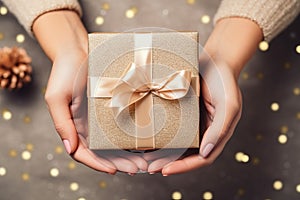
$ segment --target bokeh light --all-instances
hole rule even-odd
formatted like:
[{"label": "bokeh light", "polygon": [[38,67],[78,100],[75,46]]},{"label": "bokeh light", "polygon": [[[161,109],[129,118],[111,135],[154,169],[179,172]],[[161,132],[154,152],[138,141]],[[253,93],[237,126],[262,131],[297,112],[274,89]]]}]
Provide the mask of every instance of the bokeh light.
[{"label": "bokeh light", "polygon": [[259,49],[262,51],[267,51],[269,49],[269,45],[268,42],[264,41],[263,41],[259,43]]}]

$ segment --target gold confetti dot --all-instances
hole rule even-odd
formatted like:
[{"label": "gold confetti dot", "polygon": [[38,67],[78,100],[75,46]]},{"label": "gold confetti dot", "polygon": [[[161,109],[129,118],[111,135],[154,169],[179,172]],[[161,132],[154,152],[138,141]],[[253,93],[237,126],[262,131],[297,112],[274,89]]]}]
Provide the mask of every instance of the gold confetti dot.
[{"label": "gold confetti dot", "polygon": [[5,176],[6,174],[6,168],[2,167],[0,167],[0,176]]},{"label": "gold confetti dot", "polygon": [[300,88],[296,87],[298,88],[294,88],[293,91],[294,95],[299,96],[300,94]]},{"label": "gold confetti dot", "polygon": [[162,11],[162,15],[167,16],[169,14],[169,10],[168,9],[165,9]]},{"label": "gold confetti dot", "polygon": [[108,3],[103,3],[101,7],[103,10],[108,11],[110,8],[110,4]]},{"label": "gold confetti dot", "polygon": [[83,197],[79,197],[81,198],[78,198],[78,200],[87,200]]},{"label": "gold confetti dot", "polygon": [[278,141],[280,144],[285,144],[286,143],[288,139],[286,135],[281,134],[280,136],[279,134]]},{"label": "gold confetti dot", "polygon": [[285,62],[287,63],[284,63],[284,68],[286,69],[290,69],[291,68],[291,64],[289,62]]},{"label": "gold confetti dot", "polygon": [[4,109],[2,112],[2,116],[4,120],[10,120],[12,118],[12,114],[11,111],[7,110],[9,109]]},{"label": "gold confetti dot", "polygon": [[76,165],[74,161],[70,161],[68,165],[68,168],[71,169],[75,169],[76,167]]},{"label": "gold confetti dot", "polygon": [[30,177],[31,176],[27,173],[23,173],[22,176],[21,176],[23,181],[29,181]]},{"label": "gold confetti dot", "polygon": [[191,4],[195,4],[195,1],[197,0],[186,0],[187,3],[193,5]]},{"label": "gold confetti dot", "polygon": [[0,39],[1,41],[4,37],[4,34],[0,32]]},{"label": "gold confetti dot", "polygon": [[98,16],[97,18],[96,16],[95,23],[98,25],[102,25],[104,22],[104,18],[102,16]]},{"label": "gold confetti dot", "polygon": [[300,119],[300,113],[299,111],[296,115],[296,117],[299,121]]},{"label": "gold confetti dot", "polygon": [[257,76],[258,79],[263,79],[264,78],[264,74],[262,73],[258,73]]},{"label": "gold confetti dot", "polygon": [[131,6],[131,10],[136,14],[138,11],[137,7],[133,6],[132,8]]},{"label": "gold confetti dot", "polygon": [[41,92],[44,96],[46,92],[46,89],[48,88],[44,87],[41,89]]},{"label": "gold confetti dot", "polygon": [[245,189],[241,188],[237,190],[239,191],[236,193],[240,196],[243,196],[245,193]]},{"label": "gold confetti dot", "polygon": [[30,160],[31,158],[31,153],[30,152],[26,150],[27,151],[23,151],[21,155],[22,159],[25,160]]},{"label": "gold confetti dot", "polygon": [[235,155],[235,157],[236,161],[241,162],[247,163],[249,160],[250,159],[248,155],[242,152],[237,152]]},{"label": "gold confetti dot", "polygon": [[299,183],[296,187],[296,190],[299,194],[300,192],[300,185]]},{"label": "gold confetti dot", "polygon": [[258,165],[260,163],[260,159],[256,157],[255,156],[252,160],[253,165]]},{"label": "gold confetti dot", "polygon": [[60,154],[62,154],[64,150],[63,149],[61,146],[57,146],[55,149],[55,153]]},{"label": "gold confetti dot", "polygon": [[17,155],[17,151],[13,149],[9,151],[9,156],[12,157],[16,157]]},{"label": "gold confetti dot", "polygon": [[280,107],[278,103],[274,102],[271,104],[271,110],[274,111],[278,111]]},{"label": "gold confetti dot", "polygon": [[282,134],[286,134],[288,131],[288,126],[284,126],[286,125],[282,126],[281,125],[280,131]]},{"label": "gold confetti dot", "polygon": [[50,175],[53,177],[57,177],[59,174],[59,170],[56,168],[52,168],[50,171]]},{"label": "gold confetti dot", "polygon": [[244,154],[241,160],[241,161],[245,163],[249,162],[250,159],[248,155]]},{"label": "gold confetti dot", "polygon": [[276,180],[275,182],[274,180],[273,187],[275,190],[281,190],[283,188],[283,184],[282,181],[278,180]]},{"label": "gold confetti dot", "polygon": [[300,53],[300,45],[297,45],[296,47],[296,51],[299,55]]},{"label": "gold confetti dot", "polygon": [[237,152],[235,155],[235,157],[236,161],[241,162],[243,157],[244,153],[240,152]]},{"label": "gold confetti dot", "polygon": [[132,10],[127,10],[126,13],[126,17],[129,18],[133,18],[134,16],[134,14]]},{"label": "gold confetti dot", "polygon": [[72,182],[70,185],[70,190],[75,191],[77,191],[79,188],[79,184],[75,182]]},{"label": "gold confetti dot", "polygon": [[26,148],[28,151],[32,151],[34,148],[33,144],[29,143],[27,145],[26,143]]},{"label": "gold confetti dot", "polygon": [[242,78],[245,80],[247,80],[249,78],[249,74],[247,72],[243,72],[242,74]]},{"label": "gold confetti dot", "polygon": [[259,141],[261,141],[263,139],[263,135],[259,134],[256,135],[256,140]]},{"label": "gold confetti dot", "polygon": [[208,24],[210,21],[210,16],[206,15],[203,15],[201,18],[201,22],[204,24]]},{"label": "gold confetti dot", "polygon": [[48,154],[46,155],[48,156],[46,156],[48,160],[52,160],[53,159],[53,155],[50,153]]},{"label": "gold confetti dot", "polygon": [[107,183],[104,181],[100,181],[99,183],[99,187],[103,189],[105,189],[107,187]]},{"label": "gold confetti dot", "polygon": [[27,124],[31,123],[31,118],[29,116],[25,116],[23,119],[23,122]]},{"label": "gold confetti dot", "polygon": [[0,9],[0,15],[6,15],[8,13],[8,9],[4,6],[1,6]]},{"label": "gold confetti dot", "polygon": [[267,51],[269,49],[269,45],[268,42],[264,41],[261,41],[259,44],[259,49],[262,51]]},{"label": "gold confetti dot", "polygon": [[22,34],[18,34],[16,37],[16,41],[19,43],[23,43],[25,40],[25,36]]},{"label": "gold confetti dot", "polygon": [[176,191],[172,193],[172,199],[175,200],[181,200],[182,198],[182,194],[180,192]]},{"label": "gold confetti dot", "polygon": [[211,192],[207,191],[208,192],[204,192],[203,195],[203,199],[206,200],[212,200],[213,198],[213,194]]},{"label": "gold confetti dot", "polygon": [[137,12],[138,11],[136,7],[131,7],[130,9],[126,10],[126,14],[125,12],[126,17],[130,19],[135,17],[135,16]]}]

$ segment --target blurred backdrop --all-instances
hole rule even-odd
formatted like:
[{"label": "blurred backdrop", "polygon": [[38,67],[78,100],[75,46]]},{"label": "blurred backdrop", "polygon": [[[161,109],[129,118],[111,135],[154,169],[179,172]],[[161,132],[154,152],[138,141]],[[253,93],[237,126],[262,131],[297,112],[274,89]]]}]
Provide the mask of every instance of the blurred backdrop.
[{"label": "blurred backdrop", "polygon": [[[17,199],[28,200],[45,199],[90,200],[101,199],[124,200],[138,200],[142,199],[153,200],[179,199],[192,200],[212,199],[221,200],[265,200],[300,199],[300,59],[300,18],[296,19],[286,30],[270,43],[262,42],[254,56],[243,71],[239,80],[243,95],[244,101],[242,118],[232,138],[221,155],[212,165],[189,173],[167,177],[159,175],[139,174],[133,177],[120,173],[114,176],[96,172],[72,160],[65,152],[60,140],[55,131],[46,107],[43,96],[52,65],[35,40],[28,35],[6,7],[0,2],[0,48],[16,46],[25,48],[32,58],[33,74],[33,81],[21,90],[15,91],[0,90],[0,200],[13,200]],[[178,0],[142,1],[126,0],[119,1],[81,0],[84,13],[83,20],[89,32],[103,31],[107,32],[122,31],[143,26],[156,26],[179,30],[194,30],[199,32],[201,44],[205,43],[213,27],[213,17],[221,0]]]}]

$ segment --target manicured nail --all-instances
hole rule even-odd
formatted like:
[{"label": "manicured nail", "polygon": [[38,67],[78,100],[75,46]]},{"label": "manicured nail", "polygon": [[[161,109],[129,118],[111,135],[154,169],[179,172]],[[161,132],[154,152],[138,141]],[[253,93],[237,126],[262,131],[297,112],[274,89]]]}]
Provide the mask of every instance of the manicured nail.
[{"label": "manicured nail", "polygon": [[149,172],[150,176],[151,175],[155,174],[155,172]]},{"label": "manicured nail", "polygon": [[63,143],[68,154],[70,154],[71,153],[71,149],[70,142],[67,140],[65,139],[64,138]]},{"label": "manicured nail", "polygon": [[213,150],[214,146],[212,143],[208,143],[205,147],[202,153],[202,154],[204,158],[208,156],[212,150]]},{"label": "manicured nail", "polygon": [[128,173],[128,175],[132,176],[136,175],[133,173]]},{"label": "manicured nail", "polygon": [[147,173],[147,171],[143,170],[140,169],[138,172],[139,173]]},{"label": "manicured nail", "polygon": [[163,174],[164,177],[169,176],[167,174]]}]

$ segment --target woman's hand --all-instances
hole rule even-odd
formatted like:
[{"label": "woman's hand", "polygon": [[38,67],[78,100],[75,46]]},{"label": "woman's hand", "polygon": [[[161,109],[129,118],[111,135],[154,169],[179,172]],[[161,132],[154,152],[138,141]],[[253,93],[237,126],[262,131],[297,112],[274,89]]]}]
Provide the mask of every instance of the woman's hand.
[{"label": "woman's hand", "polygon": [[145,160],[138,156],[121,152],[114,154],[103,154],[99,157],[87,147],[86,136],[87,136],[86,99],[87,68],[88,44],[87,33],[78,15],[72,11],[53,11],[40,16],[35,22],[33,26],[34,33],[44,51],[53,62],[53,65],[47,87],[45,98],[56,129],[63,142],[67,152],[76,160],[96,170],[114,174],[118,170],[132,174],[137,173],[139,169],[143,170],[147,170],[147,164]]},{"label": "woman's hand", "polygon": [[169,153],[165,152],[166,155],[150,153],[145,155],[145,160],[155,160],[149,166],[148,171],[151,173],[162,170],[162,174],[167,175],[189,171],[212,163],[217,158],[232,135],[241,115],[242,100],[240,90],[238,86],[237,81],[229,67],[224,64],[217,64],[204,58],[200,63],[202,79],[201,84],[201,93],[205,111],[200,113],[205,122],[201,124],[205,130],[205,132],[201,143],[200,152],[192,155],[182,157],[179,153],[183,153],[183,151],[174,153],[174,151],[170,151]]},{"label": "woman's hand", "polygon": [[201,87],[201,93],[203,100],[206,113],[204,117],[206,122],[203,125],[205,130],[203,138],[201,142],[199,153],[186,156],[182,156],[171,153],[163,155],[152,153],[144,155],[146,160],[152,161],[148,168],[149,173],[161,171],[163,175],[169,175],[188,171],[211,164],[217,158],[232,135],[239,120],[241,115],[242,101],[240,90],[237,82],[240,72],[243,67],[253,54],[262,38],[262,31],[256,23],[250,20],[242,18],[226,18],[218,21],[208,40],[200,57],[200,73],[202,78]]}]

